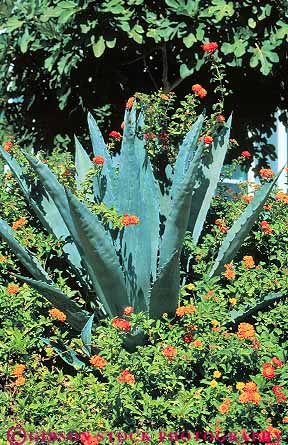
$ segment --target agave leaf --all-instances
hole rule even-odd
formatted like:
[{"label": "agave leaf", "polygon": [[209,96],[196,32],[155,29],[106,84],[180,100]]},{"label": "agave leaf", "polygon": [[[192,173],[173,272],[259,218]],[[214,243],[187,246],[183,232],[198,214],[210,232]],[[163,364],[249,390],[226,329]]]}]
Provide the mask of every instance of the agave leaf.
[{"label": "agave leaf", "polygon": [[88,172],[93,168],[93,164],[90,159],[88,155],[81,144],[76,136],[74,137],[75,141],[75,165],[77,174],[76,179],[77,188],[80,189],[81,185],[84,181],[86,177]]},{"label": "agave leaf", "polygon": [[112,160],[107,148],[100,130],[95,120],[92,115],[88,112],[88,123],[93,149],[94,155],[97,156],[101,155],[104,159],[104,164],[102,168],[101,175],[97,177],[94,182],[94,186],[95,198],[99,203],[103,201],[109,208],[116,207],[116,198],[117,194],[116,185],[116,175],[113,166]]},{"label": "agave leaf", "polygon": [[149,316],[154,319],[160,318],[163,313],[174,313],[176,309],[178,300],[180,279],[179,251],[174,251],[172,255],[168,261],[161,270],[159,275],[152,287],[151,292],[149,306]]},{"label": "agave leaf", "polygon": [[229,145],[229,141],[232,116],[230,116],[227,122],[227,127],[223,129],[220,134],[212,145],[212,147],[207,155],[203,160],[201,165],[197,173],[198,179],[193,195],[188,226],[188,230],[192,233],[192,240],[196,246],[204,225],[209,208],[215,191],[217,187],[227,150]]},{"label": "agave leaf", "polygon": [[87,354],[89,358],[91,354],[91,334],[93,325],[94,315],[94,313],[88,320],[81,332],[81,337],[83,344],[83,349],[86,354]]},{"label": "agave leaf", "polygon": [[41,339],[46,345],[51,346],[54,351],[68,364],[74,367],[76,370],[85,369],[86,367],[85,363],[83,362],[78,358],[76,353],[72,349],[65,347],[67,346],[62,345],[58,342],[54,341],[52,341],[48,338],[40,337],[40,341]]},{"label": "agave leaf", "polygon": [[181,184],[187,170],[188,170],[190,163],[193,158],[197,148],[199,138],[202,128],[205,116],[205,112],[203,112],[198,118],[196,122],[192,126],[192,127],[187,134],[184,139],[179,149],[179,152],[175,164],[174,168],[173,181],[171,191],[172,198]]},{"label": "agave leaf", "polygon": [[192,196],[197,183],[197,172],[201,165],[204,146],[203,141],[198,147],[194,155],[193,159],[190,163],[187,171],[184,175],[182,181],[177,183],[177,188],[172,196],[170,212],[167,219],[165,229],[160,248],[160,255],[159,266],[162,267],[169,259],[175,250],[177,250],[180,257],[180,255],[182,246],[189,219]]},{"label": "agave leaf", "polygon": [[131,111],[126,110],[124,132],[121,150],[118,180],[118,191],[119,195],[118,204],[118,210],[120,214],[136,215],[140,220],[139,225],[124,228],[120,238],[122,259],[126,285],[128,290],[129,300],[131,305],[138,308],[138,311],[147,310],[148,299],[147,299],[150,289],[151,253],[151,248],[153,245],[153,264],[152,269],[155,276],[156,254],[156,250],[155,231],[157,227],[152,228],[149,220],[149,216],[153,219],[152,224],[157,219],[155,208],[158,204],[154,202],[147,213],[149,203],[142,193],[142,186],[145,190],[153,186],[153,175],[151,169],[149,174],[149,164],[145,162],[145,154],[143,145],[143,141],[139,140],[135,133],[136,129],[136,111],[134,106]]},{"label": "agave leaf", "polygon": [[28,284],[42,295],[56,308],[63,312],[67,317],[67,321],[76,331],[81,332],[86,323],[87,323],[88,317],[87,313],[82,310],[80,306],[79,306],[62,292],[62,291],[50,284],[48,284],[42,281],[30,279],[17,274],[12,274],[19,280]]},{"label": "agave leaf", "polygon": [[10,227],[5,221],[0,218],[0,235],[6,242],[13,252],[28,271],[33,275],[35,279],[39,279],[43,280],[48,283],[52,283],[51,279],[34,256],[17,241],[13,234],[13,230]]},{"label": "agave leaf", "polygon": [[268,182],[259,189],[255,194],[252,201],[248,205],[246,209],[233,225],[227,233],[218,252],[217,257],[209,275],[211,277],[218,275],[223,271],[224,265],[230,263],[252,228],[262,210],[262,208],[268,196],[272,190],[278,178],[282,172],[284,167],[283,167],[275,177],[273,181]]},{"label": "agave leaf", "polygon": [[287,295],[285,295],[281,292],[273,292],[259,299],[257,303],[253,306],[246,306],[245,310],[241,311],[234,310],[230,311],[230,315],[233,323],[230,322],[226,323],[226,326],[229,326],[233,324],[237,324],[243,322],[259,312],[282,298],[287,297]]},{"label": "agave leaf", "polygon": [[128,305],[128,298],[123,275],[118,258],[116,254],[110,238],[107,234],[96,216],[77,199],[73,195],[69,190],[66,190],[67,202],[69,202],[70,213],[76,232],[76,243],[86,263],[89,267],[89,272],[93,285],[106,312],[111,316],[122,314],[124,307]]}]

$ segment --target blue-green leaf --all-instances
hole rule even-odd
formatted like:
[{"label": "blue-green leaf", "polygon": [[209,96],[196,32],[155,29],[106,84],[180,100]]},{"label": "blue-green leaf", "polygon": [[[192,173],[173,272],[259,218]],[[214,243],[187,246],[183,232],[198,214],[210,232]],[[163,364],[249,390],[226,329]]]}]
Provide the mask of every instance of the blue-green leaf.
[{"label": "blue-green leaf", "polygon": [[167,262],[162,269],[158,277],[153,285],[151,292],[149,306],[149,316],[155,319],[159,318],[165,312],[169,314],[174,313],[177,307],[179,291],[180,279],[179,252],[175,251]]},{"label": "blue-green leaf", "polygon": [[249,204],[243,213],[233,225],[227,233],[220,248],[216,259],[210,273],[210,277],[218,275],[223,271],[224,265],[230,263],[252,228],[262,210],[264,204],[269,194],[273,188],[278,178],[283,171],[283,167],[280,172],[275,176],[274,180],[263,185],[255,194],[252,201]]},{"label": "blue-green leaf", "polygon": [[75,137],[75,165],[77,174],[76,179],[77,188],[80,189],[81,185],[84,181],[86,177],[88,172],[93,168],[93,164],[88,155],[81,144],[76,136]]},{"label": "blue-green leaf", "polygon": [[85,262],[89,267],[89,273],[96,292],[107,313],[111,316],[122,314],[123,310],[128,304],[128,297],[120,264],[112,243],[110,238],[96,216],[91,213],[91,211],[76,199],[69,190],[66,190],[67,202],[69,202],[70,213],[76,232],[76,238],[75,240]]},{"label": "blue-green leaf", "polygon": [[86,367],[85,363],[83,362],[78,358],[76,353],[72,349],[68,348],[65,346],[60,344],[59,342],[53,341],[47,338],[40,337],[40,341],[41,339],[46,345],[51,346],[54,351],[68,364],[74,367],[76,370],[85,369]]},{"label": "blue-green leaf", "polygon": [[94,313],[88,320],[81,332],[81,337],[83,344],[83,349],[90,358],[91,350],[91,334],[93,325],[94,315]]},{"label": "blue-green leaf", "polygon": [[211,201],[216,190],[229,144],[230,130],[232,117],[231,115],[227,122],[227,128],[224,128],[211,147],[208,154],[204,157],[200,166],[197,172],[197,182],[193,191],[192,201],[188,226],[188,230],[191,231],[194,244],[197,245],[197,243],[204,225],[208,211],[210,207]]}]

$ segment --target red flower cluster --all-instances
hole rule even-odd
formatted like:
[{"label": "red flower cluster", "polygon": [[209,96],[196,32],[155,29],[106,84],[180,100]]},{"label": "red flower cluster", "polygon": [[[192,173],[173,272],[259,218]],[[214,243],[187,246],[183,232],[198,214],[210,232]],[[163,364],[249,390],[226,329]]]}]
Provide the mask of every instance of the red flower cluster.
[{"label": "red flower cluster", "polygon": [[207,135],[205,136],[204,137],[204,144],[208,145],[212,143],[214,139],[212,139],[214,138],[208,135]]},{"label": "red flower cluster", "polygon": [[228,232],[228,228],[225,225],[225,221],[222,219],[216,219],[215,222],[215,224],[221,232],[222,233],[226,233]]},{"label": "red flower cluster", "polygon": [[199,84],[194,84],[192,87],[192,91],[197,94],[197,96],[201,98],[201,99],[203,98],[207,95],[207,91]]},{"label": "red flower cluster", "polygon": [[154,133],[150,132],[148,132],[144,134],[144,139],[147,141],[156,139],[157,137]]},{"label": "red flower cluster", "polygon": [[135,384],[135,377],[127,369],[123,371],[122,371],[120,376],[118,377],[118,381],[121,382],[123,382],[129,384]]},{"label": "red flower cluster", "polygon": [[202,47],[203,51],[206,52],[211,53],[218,49],[218,44],[215,42],[211,42],[209,43],[203,44]]},{"label": "red flower cluster", "polygon": [[66,177],[70,175],[71,173],[71,171],[69,170],[65,170],[63,174],[64,177]]},{"label": "red flower cluster", "polygon": [[122,319],[118,317],[113,320],[112,321],[112,325],[117,328],[125,331],[129,331],[131,328],[131,323],[129,321]]},{"label": "red flower cluster", "polygon": [[133,215],[129,216],[130,215],[126,214],[122,217],[121,222],[124,226],[133,225],[134,223],[134,225],[138,224],[140,220],[139,219],[137,216]]},{"label": "red flower cluster", "polygon": [[262,375],[267,379],[273,379],[275,376],[275,368],[268,362],[267,362],[263,364],[262,371]]},{"label": "red flower cluster", "polygon": [[263,221],[259,224],[262,229],[264,233],[271,234],[273,233],[273,231],[268,222],[267,221]]},{"label": "red flower cluster", "polygon": [[132,306],[128,306],[124,308],[123,315],[130,316],[131,316],[134,311],[134,308]]},{"label": "red flower cluster", "polygon": [[177,354],[177,350],[171,346],[166,346],[164,349],[163,347],[162,354],[165,356],[171,361],[174,359]]},{"label": "red flower cluster", "polygon": [[248,151],[242,151],[241,156],[245,158],[250,158],[251,157],[251,153]]},{"label": "red flower cluster", "polygon": [[221,123],[225,122],[225,117],[222,115],[220,114],[215,116],[215,120],[219,123]]},{"label": "red flower cluster", "polygon": [[99,440],[89,432],[82,432],[80,436],[80,442],[84,445],[97,445],[99,444]]},{"label": "red flower cluster", "polygon": [[7,152],[9,152],[13,145],[13,142],[9,141],[7,141],[3,146],[3,150]]},{"label": "red flower cluster", "polygon": [[93,158],[92,161],[94,163],[97,165],[103,165],[105,161],[104,157],[101,156],[97,156]]},{"label": "red flower cluster", "polygon": [[185,344],[186,343],[188,344],[192,342],[193,338],[193,334],[189,333],[185,333],[187,334],[184,334],[182,338]]},{"label": "red flower cluster", "polygon": [[109,137],[111,137],[118,141],[120,141],[122,136],[121,135],[119,132],[115,131],[111,131],[109,134]]},{"label": "red flower cluster", "polygon": [[283,362],[279,359],[277,357],[273,357],[272,359],[272,363],[277,367],[283,367]]},{"label": "red flower cluster", "polygon": [[284,389],[280,386],[274,386],[273,385],[272,390],[276,396],[277,403],[285,402],[288,399],[282,391]]}]

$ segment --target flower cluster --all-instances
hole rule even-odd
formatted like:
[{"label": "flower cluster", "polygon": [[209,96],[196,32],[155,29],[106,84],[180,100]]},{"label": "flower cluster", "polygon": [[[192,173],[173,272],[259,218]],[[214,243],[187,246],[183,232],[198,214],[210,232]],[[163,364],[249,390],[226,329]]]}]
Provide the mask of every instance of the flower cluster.
[{"label": "flower cluster", "polygon": [[97,445],[99,444],[99,440],[89,432],[82,432],[80,436],[80,442],[84,445]]},{"label": "flower cluster", "polygon": [[272,363],[267,362],[263,364],[262,371],[262,375],[267,379],[273,379],[275,376],[275,368],[270,364]]},{"label": "flower cluster", "polygon": [[134,215],[129,216],[128,214],[124,214],[124,215],[121,219],[121,223],[125,226],[131,225],[135,225],[139,223],[139,221],[140,221],[138,217]]},{"label": "flower cluster", "polygon": [[3,148],[4,151],[9,152],[13,145],[13,142],[12,141],[8,141],[4,143]]},{"label": "flower cluster", "polygon": [[217,226],[221,233],[226,233],[228,232],[228,228],[226,227],[225,222],[223,219],[216,219],[215,221],[215,225]]},{"label": "flower cluster", "polygon": [[123,382],[129,384],[135,384],[135,379],[134,375],[129,372],[129,370],[125,369],[127,370],[122,371],[120,376],[118,377],[118,381],[121,382]]},{"label": "flower cluster", "polygon": [[272,387],[272,390],[276,397],[276,400],[278,404],[282,402],[286,402],[287,398],[286,396],[283,392],[282,393],[283,389],[282,387],[277,385]]},{"label": "flower cluster", "polygon": [[203,99],[207,95],[207,91],[199,84],[195,84],[192,86],[192,90],[199,98]]},{"label": "flower cluster", "polygon": [[275,200],[278,201],[285,202],[283,203],[288,204],[288,194],[287,194],[283,192],[278,192],[275,196]]},{"label": "flower cluster", "polygon": [[126,104],[126,109],[130,110],[133,106],[135,98],[133,96],[129,98]]},{"label": "flower cluster", "polygon": [[242,340],[250,338],[253,338],[255,335],[255,331],[254,326],[248,323],[240,323],[238,326],[237,334],[238,338]]},{"label": "flower cluster", "polygon": [[56,318],[59,321],[64,322],[66,319],[67,318],[65,314],[61,311],[55,308],[54,308],[50,310],[49,309],[49,314],[52,318]]},{"label": "flower cluster", "polygon": [[9,284],[6,289],[7,293],[11,295],[17,294],[18,293],[20,289],[19,289],[18,285],[14,284]]},{"label": "flower cluster", "polygon": [[187,306],[179,306],[176,310],[176,315],[180,317],[181,317],[187,314],[191,314],[196,312],[197,310],[195,306],[191,305]]},{"label": "flower cluster", "polygon": [[177,353],[177,349],[176,349],[171,346],[167,346],[162,350],[162,354],[170,360],[168,361],[171,361],[176,357]]},{"label": "flower cluster", "polygon": [[26,366],[23,364],[19,364],[15,365],[13,372],[12,370],[12,375],[17,378],[15,382],[15,385],[18,386],[22,386],[24,385],[26,380],[25,379],[23,376],[24,370],[25,372]]},{"label": "flower cluster", "polygon": [[91,365],[99,369],[101,369],[105,367],[107,363],[105,359],[102,357],[98,355],[93,355],[95,356],[91,356],[90,361]]},{"label": "flower cluster", "polygon": [[263,222],[259,222],[261,223],[259,224],[262,229],[264,233],[271,234],[273,233],[273,231],[268,222],[266,221],[261,221]]},{"label": "flower cluster", "polygon": [[254,260],[252,256],[245,256],[243,257],[244,267],[249,269],[251,268],[254,268],[255,266]]},{"label": "flower cluster", "polygon": [[243,391],[240,395],[239,397],[239,401],[244,404],[248,403],[252,403],[256,405],[261,401],[261,396],[257,391],[257,385],[253,382],[251,381],[245,384],[244,383]]},{"label": "flower cluster", "polygon": [[248,195],[244,194],[241,199],[246,202],[249,203],[253,200],[253,197]]},{"label": "flower cluster", "polygon": [[215,42],[209,42],[211,43],[206,43],[202,45],[202,48],[204,52],[212,53],[213,52],[218,49],[218,44]]},{"label": "flower cluster", "polygon": [[115,131],[112,131],[109,133],[109,137],[113,137],[112,138],[118,141],[120,141],[122,136],[119,132]]},{"label": "flower cluster", "polygon": [[27,219],[25,218],[21,218],[19,219],[12,224],[12,229],[15,230],[16,230],[21,227],[25,224],[27,223]]},{"label": "flower cluster", "polygon": [[104,159],[105,158],[101,156],[97,156],[93,158],[92,161],[94,164],[99,165],[103,165],[105,161]]},{"label": "flower cluster", "polygon": [[245,150],[246,151],[242,151],[241,156],[245,158],[250,158],[251,157],[251,153],[249,151]]},{"label": "flower cluster", "polygon": [[272,170],[273,169],[268,168],[268,169],[267,169],[264,168],[260,169],[259,173],[262,177],[266,179],[270,179],[272,178],[274,174]]},{"label": "flower cluster", "polygon": [[134,311],[134,308],[132,306],[128,306],[124,308],[123,315],[130,316],[131,316]]},{"label": "flower cluster", "polygon": [[226,270],[224,273],[224,275],[227,279],[232,280],[234,280],[236,276],[236,275],[233,269],[233,265],[231,263],[229,264],[225,264],[224,266]]},{"label": "flower cluster", "polygon": [[121,330],[128,331],[130,331],[131,327],[131,323],[128,321],[124,319],[118,317],[113,320],[112,321],[112,326],[113,326]]}]

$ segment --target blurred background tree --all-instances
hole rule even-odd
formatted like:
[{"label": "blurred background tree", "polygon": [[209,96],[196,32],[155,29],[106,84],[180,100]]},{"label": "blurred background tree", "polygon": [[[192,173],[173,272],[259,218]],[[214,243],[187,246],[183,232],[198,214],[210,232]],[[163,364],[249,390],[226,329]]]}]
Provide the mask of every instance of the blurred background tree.
[{"label": "blurred background tree", "polygon": [[226,100],[226,114],[234,110],[234,128],[232,137],[238,140],[241,147],[254,153],[265,164],[269,156],[274,157],[273,147],[268,144],[265,135],[273,129],[276,110],[281,109],[280,119],[285,122],[286,105],[285,84],[288,29],[286,0],[245,0],[240,1],[210,0],[2,0],[0,7],[0,50],[1,55],[0,80],[1,133],[13,132],[26,145],[34,144],[35,148],[49,150],[56,145],[69,147],[74,133],[82,135],[86,132],[86,112],[91,111],[105,131],[120,130],[126,99],[137,91],[149,93],[161,88],[166,92],[175,91],[179,99],[191,91],[191,84],[200,83],[208,90],[208,104],[213,102],[213,88],[209,83],[211,74],[204,62],[204,55],[201,46],[204,42],[214,41],[219,43],[219,54],[227,69],[229,88],[234,92]]}]

